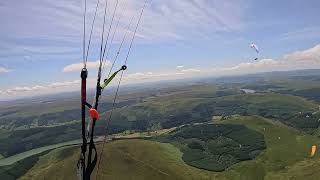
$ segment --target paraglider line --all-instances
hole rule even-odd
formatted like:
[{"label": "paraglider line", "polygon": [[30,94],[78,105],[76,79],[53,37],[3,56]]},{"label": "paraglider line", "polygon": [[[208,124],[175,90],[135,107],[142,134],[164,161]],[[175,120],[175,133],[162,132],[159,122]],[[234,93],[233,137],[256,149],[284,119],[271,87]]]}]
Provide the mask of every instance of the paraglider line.
[{"label": "paraglider line", "polygon": [[91,23],[91,28],[90,32],[88,45],[87,48],[85,60],[85,64],[87,63],[88,59],[89,52],[91,43],[92,36],[95,22],[96,18],[99,5],[100,1],[101,0],[97,0],[97,2],[94,15],[92,25]]},{"label": "paraglider line", "polygon": [[[95,178],[96,180],[100,167],[101,161],[101,157],[104,151],[104,148],[107,136],[108,136],[108,130],[110,123],[112,119],[112,115],[113,111],[115,108],[115,103],[117,99],[119,90],[120,88],[121,82],[123,78],[124,71],[122,71],[121,74],[117,87],[115,95],[113,101],[112,109],[110,113],[109,120],[107,120],[107,124],[105,129],[106,131],[103,142],[102,149],[99,155],[99,157],[97,171]],[[148,1],[149,0],[145,0],[145,2],[140,14],[138,22],[135,28],[135,29],[130,45],[126,58],[125,62],[125,66],[126,66],[130,52],[131,48],[133,44],[134,39],[139,25],[145,8]]]}]

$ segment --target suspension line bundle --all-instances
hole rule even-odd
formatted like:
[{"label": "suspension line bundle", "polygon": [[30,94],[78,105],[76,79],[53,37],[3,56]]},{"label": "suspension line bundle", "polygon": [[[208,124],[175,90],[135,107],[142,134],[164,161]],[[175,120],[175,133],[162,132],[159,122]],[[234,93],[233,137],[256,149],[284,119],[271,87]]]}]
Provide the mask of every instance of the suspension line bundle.
[{"label": "suspension line bundle", "polygon": [[[142,15],[148,1],[149,0],[145,0],[144,4],[140,12],[139,17],[134,30],[126,56],[124,64],[120,69],[111,74],[117,60],[128,35],[129,34],[131,25],[134,17],[132,17],[118,48],[111,67],[107,77],[101,82],[102,73],[105,67],[106,59],[108,57],[110,49],[114,39],[115,34],[119,25],[120,17],[119,18],[115,28],[107,51],[106,51],[108,44],[110,33],[112,29],[114,20],[118,6],[119,0],[116,0],[107,34],[106,41],[104,37],[108,2],[108,0],[105,0],[104,14],[101,38],[100,56],[95,92],[95,97],[93,103],[91,104],[87,102],[87,80],[88,74],[87,65],[92,36],[99,7],[100,0],[97,1],[91,27],[88,43],[86,47],[86,24],[87,4],[87,0],[84,0],[84,13],[83,20],[84,18],[83,35],[83,68],[81,72],[81,121],[82,141],[80,158],[77,164],[77,170],[79,179],[84,180],[90,180],[93,171],[98,161],[98,169],[95,178],[97,178],[100,166],[101,158],[106,140],[110,122],[112,118],[112,114],[118,95],[119,88],[123,77],[123,73],[127,68],[127,63],[136,33],[141,20]],[[110,115],[106,120],[106,124],[102,149],[99,155],[99,160],[98,157],[98,153],[94,142],[96,121],[100,119],[100,116],[98,111],[99,101],[103,91],[112,81],[120,71],[121,73],[113,101],[113,103]],[[86,122],[86,108],[88,108],[91,121]],[[86,128],[86,123],[89,126]]]}]

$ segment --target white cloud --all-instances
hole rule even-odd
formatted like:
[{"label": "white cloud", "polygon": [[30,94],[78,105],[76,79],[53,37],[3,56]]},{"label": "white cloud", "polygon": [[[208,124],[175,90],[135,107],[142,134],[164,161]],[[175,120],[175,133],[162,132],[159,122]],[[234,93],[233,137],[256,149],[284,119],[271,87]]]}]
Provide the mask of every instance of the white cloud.
[{"label": "white cloud", "polygon": [[320,44],[319,44],[314,47],[306,50],[301,51],[297,51],[293,53],[284,56],[285,61],[286,60],[293,61],[320,61]]},{"label": "white cloud", "polygon": [[12,70],[2,67],[0,67],[0,74],[3,73],[7,73],[12,71]]},{"label": "white cloud", "polygon": [[186,73],[178,72],[174,74],[178,75],[184,75]]},{"label": "white cloud", "polygon": [[[286,70],[307,69],[311,69],[320,68],[319,52],[320,48],[320,44],[309,49],[295,52],[285,55],[281,58],[277,59],[263,59],[256,61],[247,62],[228,67],[204,68],[175,68],[162,72],[140,72],[128,74],[125,74],[123,80],[123,84],[129,84],[152,81],[165,80],[171,80],[181,78],[205,76],[213,76],[236,75],[254,73],[276,71]],[[49,84],[30,86],[21,86],[8,89],[0,90],[0,97],[5,97],[19,95],[25,95],[29,93],[37,94],[40,93],[60,92],[65,91],[76,90],[80,88],[80,80],[70,81],[56,82]],[[91,78],[93,79],[88,79],[88,86],[92,88],[95,84],[96,78]],[[117,84],[117,80],[115,80],[113,85]]]},{"label": "white cloud", "polygon": [[14,88],[8,91],[18,92],[21,92],[30,91],[33,89],[29,87],[16,87]]},{"label": "white cloud", "polygon": [[[242,1],[227,1],[221,2],[201,0],[193,1],[169,0],[163,0],[161,1],[153,1],[151,7],[149,6],[146,10],[140,32],[146,36],[151,40],[156,41],[161,41],[165,40],[168,41],[185,39],[189,39],[190,36],[200,38],[211,36],[216,32],[227,32],[240,30],[244,28],[244,18],[246,7]],[[201,29],[201,32],[198,30]]]},{"label": "white cloud", "polygon": [[298,51],[285,55],[281,58],[277,59],[261,59],[261,60],[244,63],[239,64],[234,66],[222,68],[213,68],[208,72],[213,72],[218,73],[221,75],[236,74],[240,74],[255,73],[262,72],[277,71],[286,70],[309,69],[316,69],[320,68],[320,44],[309,49]]},{"label": "white cloud", "polygon": [[80,84],[80,80],[73,80],[75,81],[70,81],[56,82],[48,84],[41,85],[27,86],[21,86],[15,87],[0,91],[0,95],[18,95],[31,93],[36,94],[41,93],[55,92],[57,88],[62,88],[59,90],[64,91],[68,90],[66,89],[74,90],[76,89],[71,87],[78,87]]},{"label": "white cloud", "polygon": [[182,65],[178,65],[180,66],[176,66],[176,69],[181,69],[185,67]]},{"label": "white cloud", "polygon": [[169,80],[186,77],[192,77],[192,76],[197,74],[201,74],[202,70],[198,69],[191,68],[187,69],[181,69],[185,67],[183,66],[177,66],[176,69],[169,70],[164,72],[149,72],[143,73],[145,72],[139,72],[125,75],[124,79],[124,83],[135,83],[145,81],[150,81],[165,80]]},{"label": "white cloud", "polygon": [[75,81],[70,81],[58,82],[52,83],[46,86],[46,88],[56,88],[67,87],[80,84],[80,80],[73,80]]},{"label": "white cloud", "polygon": [[[71,64],[64,67],[62,71],[65,72],[80,72],[83,68],[83,63],[74,63],[76,64]],[[98,69],[100,62],[99,60],[95,61],[88,61],[86,67],[87,65],[87,69],[96,70]],[[105,66],[107,67],[111,65],[110,61],[106,60],[105,62]]]},{"label": "white cloud", "polygon": [[37,85],[36,85],[31,88],[34,90],[41,90],[47,88],[45,86]]},{"label": "white cloud", "polygon": [[148,80],[152,79],[153,80],[174,75],[173,73],[157,73],[149,72],[145,73],[141,72],[136,72],[138,73],[134,73],[125,75],[124,80],[123,78],[124,82],[129,82],[129,83],[133,82],[134,83],[138,81],[144,80]]},{"label": "white cloud", "polygon": [[[57,53],[71,49],[76,53],[80,43],[78,34],[82,34],[83,18],[82,20],[83,8],[80,7],[84,4],[76,0],[58,0],[54,1],[46,0],[29,0],[28,3],[24,2],[8,1],[2,8],[0,12],[1,17],[9,17],[3,20],[6,25],[0,29],[0,39],[8,40],[1,45],[12,44],[4,49],[0,49],[0,54],[10,50],[10,52],[24,56],[27,54],[22,48],[11,48],[17,47],[19,40],[27,41],[32,40],[34,45],[25,45],[30,43],[24,43],[23,47],[26,47],[34,55],[41,53]],[[183,1],[179,0],[160,0],[151,2],[145,10],[142,21],[137,33],[138,39],[153,43],[161,41],[174,41],[178,39],[190,39],[190,37],[199,38],[209,36],[213,36],[214,32],[227,32],[240,30],[244,28],[246,9],[246,4],[241,0],[234,0],[219,2],[212,0]],[[116,35],[116,40],[120,40],[131,18],[135,16],[135,23],[145,0],[126,0],[119,2],[118,10],[116,14],[116,19],[122,15],[118,33]],[[101,26],[103,19],[103,10],[104,2],[100,1],[95,27],[92,39],[92,44],[100,43]],[[93,17],[96,1],[87,1],[87,17],[88,23],[91,22]],[[108,17],[110,17],[116,0],[108,0]],[[49,44],[43,42],[56,42]],[[6,35],[11,33],[12,37]],[[89,25],[87,31],[90,31]],[[27,13],[24,9],[28,9]],[[27,33],[24,29],[28,29]],[[201,29],[201,34],[198,30]]]},{"label": "white cloud", "polygon": [[188,69],[181,69],[181,72],[186,73],[190,73],[201,72],[201,70],[200,69],[190,68]]},{"label": "white cloud", "polygon": [[175,72],[176,75],[181,75],[189,73],[200,73],[201,71],[200,69],[192,68],[185,68],[184,66],[180,65],[175,67],[177,68],[175,69],[179,72]]},{"label": "white cloud", "polygon": [[227,72],[231,71],[232,72],[236,72],[247,73],[251,71],[256,71],[263,70],[261,71],[267,70],[271,67],[277,66],[279,62],[275,61],[277,60],[269,59],[262,59],[262,60],[250,62],[245,63],[241,63],[235,66],[224,68],[216,68],[212,69],[213,71],[220,72]]}]

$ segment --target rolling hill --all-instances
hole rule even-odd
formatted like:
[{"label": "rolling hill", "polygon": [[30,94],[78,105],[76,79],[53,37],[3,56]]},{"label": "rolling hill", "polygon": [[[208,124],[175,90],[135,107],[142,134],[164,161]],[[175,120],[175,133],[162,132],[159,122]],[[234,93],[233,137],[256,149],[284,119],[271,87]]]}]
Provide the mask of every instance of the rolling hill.
[{"label": "rolling hill", "polygon": [[[316,144],[320,142],[318,138],[303,133],[288,127],[278,122],[263,118],[254,116],[242,117],[239,116],[235,117],[231,117],[225,120],[219,121],[219,124],[241,124],[264,135],[267,147],[265,151],[252,160],[239,162],[222,172],[214,172],[203,170],[187,165],[182,158],[183,154],[177,145],[168,143],[162,143],[146,140],[125,140],[115,141],[107,144],[103,155],[101,168],[99,172],[98,179],[163,179],[276,179],[302,179],[317,179],[320,174],[315,168],[320,166],[320,155],[313,158],[308,157],[311,145]],[[21,179],[28,179],[32,178],[37,179],[55,179],[58,177],[61,179],[72,179],[76,177],[75,166],[79,153],[79,147],[58,149],[40,157],[38,161]],[[62,174],[60,168],[64,169]]]}]

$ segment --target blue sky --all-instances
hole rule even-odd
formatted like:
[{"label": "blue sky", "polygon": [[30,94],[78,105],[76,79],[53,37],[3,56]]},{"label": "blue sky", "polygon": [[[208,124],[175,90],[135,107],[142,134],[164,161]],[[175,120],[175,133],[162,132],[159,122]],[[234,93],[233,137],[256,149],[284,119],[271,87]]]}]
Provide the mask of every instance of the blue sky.
[{"label": "blue sky", "polygon": [[[257,1],[249,0],[154,0],[147,5],[129,60],[124,83],[150,81],[197,76],[239,74],[253,72],[310,68],[320,68],[320,24],[318,19],[320,6],[320,1],[316,0],[303,1],[299,0],[283,0],[279,1],[261,0]],[[4,2],[0,2],[0,99],[44,93],[72,90],[78,89],[79,70],[82,60],[82,54],[83,2],[78,0],[31,0],[25,1],[11,0]],[[119,8],[116,14],[116,20],[120,17],[120,24],[108,59],[112,61],[117,47],[125,31],[125,27],[133,15],[137,22],[137,16],[143,4],[144,0],[119,0]],[[92,67],[90,74],[93,86],[96,62],[98,59],[103,13],[104,0],[100,0],[100,6],[93,36],[93,43],[89,57]],[[96,0],[88,0],[87,32],[88,34]],[[108,0],[108,24],[116,0]],[[253,42],[261,48],[258,56],[248,45]],[[118,68],[123,63],[128,41],[119,59]],[[257,55],[260,60],[256,62],[252,61]]]}]

